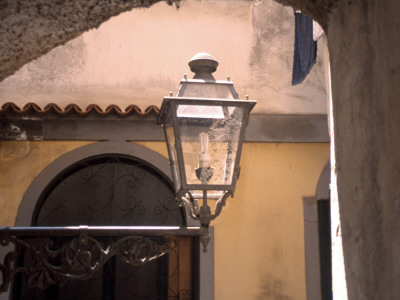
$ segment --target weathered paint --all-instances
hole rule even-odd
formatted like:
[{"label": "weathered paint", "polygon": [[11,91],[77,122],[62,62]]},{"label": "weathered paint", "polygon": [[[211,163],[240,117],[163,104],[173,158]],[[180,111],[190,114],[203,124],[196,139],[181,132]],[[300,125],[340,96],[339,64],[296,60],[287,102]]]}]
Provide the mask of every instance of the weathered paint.
[{"label": "weathered paint", "polygon": [[329,146],[325,144],[272,144],[248,143],[244,145],[241,163],[241,173],[234,199],[228,199],[227,205],[219,218],[214,223],[215,227],[216,279],[216,300],[227,299],[306,299],[305,289],[304,228],[302,197],[314,195],[320,173],[329,158]]},{"label": "weathered paint", "polygon": [[46,55],[24,66],[19,72],[0,83],[0,103],[15,102],[21,107],[28,102],[35,102],[43,107],[49,103],[54,102],[63,107],[71,103],[76,103],[84,107],[95,102],[105,108],[112,103],[119,105],[122,109],[131,104],[135,104],[144,109],[150,105],[160,105],[163,98],[171,91],[175,92],[184,73],[188,73],[188,77],[192,76],[187,64],[191,57],[199,52],[209,52],[220,62],[215,78],[225,80],[229,74],[242,100],[247,93],[251,99],[257,99],[259,103],[255,108],[254,113],[281,113],[326,114],[326,102],[322,53],[318,53],[317,63],[305,81],[299,85],[292,88],[291,83],[294,43],[294,18],[293,9],[281,5],[271,0],[262,1],[226,0],[200,1],[183,1],[179,11],[163,2],[154,5],[148,9],[136,9],[113,18],[96,29],[91,30],[62,46],[57,47]]},{"label": "weathered paint", "polygon": [[380,1],[369,1],[327,0],[323,1],[307,0],[278,0],[283,3],[288,3],[301,9],[313,16],[328,30],[329,40],[332,57],[334,108],[337,148],[338,172],[342,219],[345,224],[343,232],[347,265],[350,299],[391,299],[400,296],[399,273],[399,209],[399,138],[399,81],[400,77],[399,66],[400,58],[398,54],[400,44],[399,31],[393,30],[399,26],[398,14],[400,2],[396,0]]},{"label": "weathered paint", "polygon": [[[306,299],[305,289],[304,235],[302,197],[314,195],[320,173],[329,158],[329,144],[307,144],[245,143],[242,154],[241,173],[234,198],[228,199],[227,204],[222,213],[213,223],[215,227],[215,300],[242,299],[256,300],[261,299]],[[22,197],[28,186],[41,170],[61,155],[90,143],[89,142],[43,141],[2,141],[0,145],[0,173],[7,176],[0,176],[0,226],[12,226]],[[167,156],[166,144],[162,142],[136,142],[165,156]]]},{"label": "weathered paint", "polygon": [[[17,116],[9,112],[1,116],[3,126],[0,131],[0,140],[79,140],[96,141],[100,140],[143,141],[164,141],[165,137],[162,127],[156,123],[157,115],[143,116],[136,114],[121,117],[101,116],[94,114],[90,116],[77,116],[73,113],[69,116],[56,117],[50,113],[44,114],[39,118],[27,118],[21,114]],[[248,142],[307,143],[313,142],[320,143],[329,142],[327,115],[273,114],[251,114],[245,133],[244,141]]]}]

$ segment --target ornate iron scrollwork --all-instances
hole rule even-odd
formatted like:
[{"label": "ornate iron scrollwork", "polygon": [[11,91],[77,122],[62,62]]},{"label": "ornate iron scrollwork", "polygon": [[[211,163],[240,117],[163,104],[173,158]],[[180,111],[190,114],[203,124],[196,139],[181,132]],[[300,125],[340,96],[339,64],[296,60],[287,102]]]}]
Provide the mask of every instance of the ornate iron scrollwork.
[{"label": "ornate iron scrollwork", "polygon": [[[13,277],[18,273],[22,273],[26,276],[29,286],[44,289],[53,284],[63,286],[67,280],[71,279],[80,280],[86,280],[90,278],[113,256],[120,256],[124,262],[128,263],[135,266],[140,265],[157,258],[165,254],[175,246],[176,240],[173,236],[163,236],[164,242],[165,243],[161,244],[149,238],[141,236],[124,236],[116,240],[109,238],[88,236],[85,230],[80,231],[79,236],[66,239],[61,243],[57,243],[49,237],[45,238],[45,242],[38,246],[22,236],[12,236],[8,233],[8,229],[1,229],[1,246],[15,245],[14,249],[7,253],[2,264],[0,262],[0,272],[2,276],[2,281],[0,287],[0,293],[7,291],[11,282]],[[26,264],[22,267],[17,266],[16,259],[23,251],[28,256],[30,261],[29,265]],[[52,229],[48,229],[50,235]]]},{"label": "ornate iron scrollwork", "polygon": [[226,203],[227,198],[233,194],[229,191],[225,191],[223,195],[218,199],[215,206],[214,212],[213,214],[210,207],[207,203],[207,190],[203,190],[203,204],[199,209],[198,201],[194,199],[194,198],[190,192],[187,192],[182,195],[177,195],[177,202],[179,206],[187,205],[190,209],[190,217],[195,220],[199,220],[201,225],[201,231],[200,240],[203,245],[203,252],[207,252],[207,245],[211,239],[209,231],[209,226],[210,222],[220,215],[223,207]]}]

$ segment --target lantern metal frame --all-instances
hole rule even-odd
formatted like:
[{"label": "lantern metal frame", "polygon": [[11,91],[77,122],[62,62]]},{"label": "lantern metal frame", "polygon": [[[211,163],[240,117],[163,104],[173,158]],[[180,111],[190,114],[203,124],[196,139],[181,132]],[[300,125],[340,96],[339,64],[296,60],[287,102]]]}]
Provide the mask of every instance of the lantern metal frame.
[{"label": "lantern metal frame", "polygon": [[[177,97],[181,97],[183,98],[187,89],[188,85],[199,84],[212,84],[222,86],[227,86],[232,95],[232,98],[205,98],[197,97],[194,99],[217,99],[228,100],[235,99],[240,100],[237,91],[235,90],[233,82],[232,82],[228,76],[228,80],[224,80],[204,79],[187,79],[187,75],[184,75],[184,79],[181,80],[179,89],[177,93]],[[189,98],[191,97],[187,97],[185,98]]]},{"label": "lantern metal frame", "polygon": [[[240,160],[246,127],[249,119],[249,113],[258,101],[253,100],[226,99],[214,98],[173,97],[172,97],[164,97],[157,123],[163,125],[166,138],[168,139],[167,128],[173,127],[174,141],[174,146],[167,141],[167,146],[170,159],[171,168],[175,185],[176,198],[179,205],[186,205],[189,209],[191,219],[200,221],[201,229],[201,235],[200,239],[203,245],[203,251],[205,251],[210,238],[208,229],[210,222],[219,216],[226,201],[229,196],[233,196],[238,178],[240,173],[240,168],[239,164]],[[178,110],[178,105],[208,106],[231,107],[235,107],[243,109],[243,116],[239,134],[238,142],[234,164],[234,168],[230,184],[189,184],[187,181],[187,176],[184,163],[184,157],[181,138],[181,126],[179,125]],[[222,191],[221,197],[216,201],[213,213],[208,203],[208,191]],[[200,208],[191,191],[202,191],[202,204]],[[234,92],[233,84],[230,82],[222,82],[198,80],[190,80],[199,83],[229,84]],[[178,167],[174,160],[175,156],[177,161]],[[186,79],[181,82],[188,82]],[[178,186],[177,182],[181,183]]]},{"label": "lantern metal frame", "polygon": [[[182,196],[186,193],[192,190],[213,190],[226,191],[233,194],[240,171],[239,165],[244,138],[245,128],[248,122],[250,112],[257,102],[253,100],[245,100],[210,98],[170,97],[164,97],[157,123],[163,125],[165,134],[166,126],[164,125],[172,120],[175,139],[175,148],[178,158],[179,178],[176,178],[177,175],[173,168],[172,170],[174,178],[174,181],[179,180],[181,184],[180,189],[175,191],[178,197]],[[227,185],[207,184],[191,184],[187,183],[187,179],[183,162],[184,160],[182,146],[180,139],[181,135],[181,129],[179,125],[177,113],[177,108],[179,105],[214,106],[231,106],[245,108],[243,113],[242,126],[240,130],[237,152],[234,164],[235,166],[231,184]],[[169,156],[171,159],[173,149],[170,148],[170,144],[167,143]],[[171,164],[175,162],[170,160]]]}]

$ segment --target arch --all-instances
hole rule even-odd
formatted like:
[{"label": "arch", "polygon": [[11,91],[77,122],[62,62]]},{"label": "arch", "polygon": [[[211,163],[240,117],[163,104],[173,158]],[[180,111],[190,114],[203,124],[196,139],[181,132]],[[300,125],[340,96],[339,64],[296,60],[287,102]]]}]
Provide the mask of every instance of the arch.
[{"label": "arch", "polygon": [[324,167],[320,175],[317,186],[316,190],[315,197],[317,200],[322,199],[328,199],[330,196],[330,179],[331,173],[330,175],[331,170],[330,161],[328,161]]},{"label": "arch", "polygon": [[318,202],[324,202],[329,205],[330,191],[330,161],[328,161],[322,170],[319,177],[316,189],[315,196],[311,197],[303,197],[304,228],[305,261],[306,277],[306,291],[307,299],[324,299],[323,295],[326,291],[321,289],[321,280],[325,276],[321,271],[320,233],[320,222],[318,210]]},{"label": "arch", "polygon": [[[164,176],[172,183],[172,176],[168,159],[156,152],[147,148],[133,143],[123,142],[101,142],[92,144],[76,149],[61,156],[55,160],[44,169],[40,173],[32,182],[26,191],[21,201],[17,214],[15,226],[22,227],[26,227],[31,226],[33,214],[36,204],[41,194],[48,184],[54,178],[64,170],[74,164],[89,157],[106,154],[118,154],[131,156],[144,161],[148,163]],[[185,217],[187,226],[199,226],[195,221],[188,217],[188,213],[186,210]]]}]

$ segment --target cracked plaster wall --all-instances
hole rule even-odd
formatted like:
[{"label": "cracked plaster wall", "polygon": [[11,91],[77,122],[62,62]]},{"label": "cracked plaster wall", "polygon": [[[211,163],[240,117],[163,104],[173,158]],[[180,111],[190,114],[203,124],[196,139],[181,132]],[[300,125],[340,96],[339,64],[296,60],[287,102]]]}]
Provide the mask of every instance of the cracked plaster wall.
[{"label": "cracked plaster wall", "polygon": [[26,63],[48,52],[55,47],[63,44],[69,40],[78,36],[83,32],[89,29],[98,27],[103,22],[113,16],[136,7],[148,7],[159,0],[133,0],[129,1],[117,0],[104,1],[98,0],[90,0],[82,1],[78,0],[64,1],[29,0],[5,0],[0,3],[0,34],[2,38],[0,40],[0,81],[12,74]]},{"label": "cracked plaster wall", "polygon": [[[138,105],[143,109],[150,105],[160,105],[163,97],[171,91],[175,92],[184,73],[192,76],[187,64],[191,57],[198,52],[209,52],[221,63],[214,77],[225,80],[228,74],[233,81],[242,99],[247,93],[250,98],[260,101],[253,112],[257,113],[326,114],[326,99],[322,52],[319,51],[316,65],[302,84],[292,87],[291,83],[294,43],[294,20],[293,9],[281,5],[271,0],[259,1],[192,1],[182,1],[179,10],[163,1],[147,9],[136,9],[113,18],[103,24],[97,29],[91,30],[26,65],[15,74],[0,83],[0,103],[15,102],[21,107],[28,102],[35,102],[42,106],[52,102],[56,103],[63,107],[71,102],[85,107],[93,102],[105,107],[112,103],[124,108],[132,103]],[[322,51],[322,42],[318,46]]]}]

